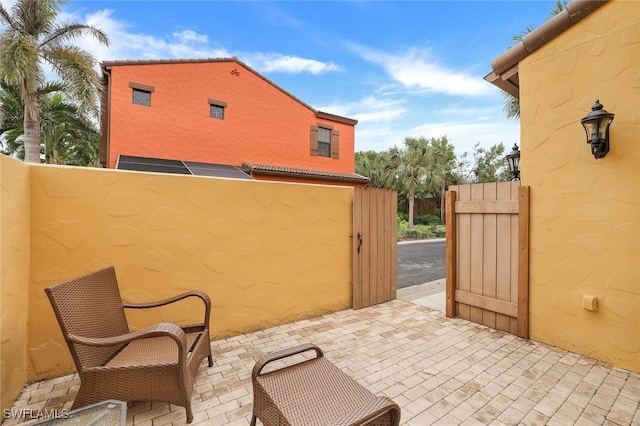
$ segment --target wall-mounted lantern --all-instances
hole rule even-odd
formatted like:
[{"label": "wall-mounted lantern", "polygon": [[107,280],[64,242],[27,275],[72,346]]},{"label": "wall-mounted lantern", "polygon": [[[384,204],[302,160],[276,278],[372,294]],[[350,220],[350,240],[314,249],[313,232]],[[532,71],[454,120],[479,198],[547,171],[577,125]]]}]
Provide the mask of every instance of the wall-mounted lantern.
[{"label": "wall-mounted lantern", "polygon": [[511,153],[506,156],[506,157],[512,178],[511,180],[520,180],[520,172],[519,167],[520,155],[520,151],[516,143],[513,147]]},{"label": "wall-mounted lantern", "polygon": [[609,127],[614,118],[614,114],[610,113],[603,109],[603,105],[599,103],[598,99],[592,107],[592,111],[580,121],[585,130],[587,137],[587,141],[591,146],[591,151],[596,159],[603,158],[609,151],[610,144],[609,139]]}]

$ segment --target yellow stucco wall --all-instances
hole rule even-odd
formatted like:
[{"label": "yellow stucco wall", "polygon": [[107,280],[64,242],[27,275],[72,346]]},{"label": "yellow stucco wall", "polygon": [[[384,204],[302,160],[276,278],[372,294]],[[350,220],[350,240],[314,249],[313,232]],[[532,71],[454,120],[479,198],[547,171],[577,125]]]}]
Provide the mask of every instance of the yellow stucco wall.
[{"label": "yellow stucco wall", "polygon": [[[73,371],[73,364],[44,290],[48,286],[77,275],[109,265],[115,265],[124,300],[134,302],[157,300],[196,288],[206,291],[212,299],[212,340],[347,308],[351,306],[351,222],[353,190],[349,188],[117,171],[113,170],[31,165],[31,256],[28,342],[29,381]],[[190,323],[201,319],[201,306],[195,303],[161,310],[157,315],[148,310],[130,317],[132,328],[138,328],[159,321]]]},{"label": "yellow stucco wall", "polygon": [[[624,368],[640,372],[640,2],[611,0],[521,62],[519,71],[521,88],[521,153],[522,184],[531,186],[530,309],[530,338],[599,359]],[[597,160],[591,155],[580,119],[587,115],[597,98],[615,117],[611,129],[611,150],[605,158]],[[599,307],[596,312],[582,309],[582,299],[585,294],[597,295]]]},{"label": "yellow stucco wall", "polygon": [[29,168],[19,161],[0,155],[0,388],[1,392],[0,401],[2,410],[10,407],[22,388],[27,378],[27,323],[28,301],[29,251]]}]

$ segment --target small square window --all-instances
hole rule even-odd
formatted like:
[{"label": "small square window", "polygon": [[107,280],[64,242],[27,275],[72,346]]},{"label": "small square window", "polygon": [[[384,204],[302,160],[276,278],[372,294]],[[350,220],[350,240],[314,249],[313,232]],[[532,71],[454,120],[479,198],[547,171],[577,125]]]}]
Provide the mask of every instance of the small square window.
[{"label": "small square window", "polygon": [[145,90],[134,88],[133,89],[133,103],[138,105],[149,106],[150,106],[150,102],[151,92]]},{"label": "small square window", "polygon": [[224,107],[216,105],[210,105],[210,116],[211,118],[220,119],[220,120],[224,119]]}]

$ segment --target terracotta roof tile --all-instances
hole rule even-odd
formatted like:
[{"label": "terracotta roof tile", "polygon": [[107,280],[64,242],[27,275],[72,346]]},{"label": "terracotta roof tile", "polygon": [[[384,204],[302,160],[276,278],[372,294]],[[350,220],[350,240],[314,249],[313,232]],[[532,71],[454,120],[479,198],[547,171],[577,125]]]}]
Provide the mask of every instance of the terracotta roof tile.
[{"label": "terracotta roof tile", "polygon": [[370,178],[354,173],[344,173],[306,169],[286,167],[282,166],[249,163],[245,162],[243,166],[249,169],[251,173],[266,175],[273,175],[299,177],[313,179],[322,179],[349,182],[367,183],[370,182]]}]

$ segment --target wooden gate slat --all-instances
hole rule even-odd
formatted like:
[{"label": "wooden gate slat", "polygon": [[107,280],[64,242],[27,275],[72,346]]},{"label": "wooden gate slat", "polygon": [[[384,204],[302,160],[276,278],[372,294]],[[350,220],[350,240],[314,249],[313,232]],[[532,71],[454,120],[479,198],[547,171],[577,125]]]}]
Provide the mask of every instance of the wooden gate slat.
[{"label": "wooden gate slat", "polygon": [[[458,228],[457,239],[458,237],[458,251],[457,255],[458,259],[458,281],[455,287],[466,291],[471,291],[471,250],[469,242],[471,238],[471,215],[456,215],[456,221]],[[462,305],[456,302],[456,314],[461,318],[469,320],[471,315],[469,305]],[[465,185],[458,188],[458,194],[461,200],[469,200],[471,196],[471,189],[469,185]],[[460,243],[463,241],[467,243],[464,244]]]},{"label": "wooden gate slat", "polygon": [[354,309],[359,309],[362,305],[362,274],[360,257],[362,232],[363,216],[362,203],[363,191],[357,190],[360,188],[354,188],[353,212],[352,213],[353,220],[352,243],[352,267],[353,271],[352,284],[352,304]]},{"label": "wooden gate slat", "polygon": [[[513,257],[512,250],[513,240],[512,236],[513,234],[511,226],[512,222],[515,218],[513,214],[497,214],[498,237],[496,250],[497,260],[497,273],[496,278],[497,282],[496,299],[515,303],[517,301],[512,298],[511,290],[516,284],[512,271],[512,261]],[[497,312],[496,317],[496,324],[495,328],[502,331],[511,332],[511,327],[512,317]],[[499,185],[497,197],[500,199],[512,200],[512,185]]]},{"label": "wooden gate slat", "polygon": [[530,196],[529,187],[519,187],[519,216],[518,233],[519,237],[518,258],[518,310],[517,335],[524,338],[529,338],[529,324],[528,319],[529,309],[529,226]]},{"label": "wooden gate slat", "polygon": [[[484,255],[483,251],[484,243],[484,215],[480,214],[471,214],[471,233],[470,238],[471,260],[471,293],[482,295],[482,289],[484,278]],[[484,194],[485,184],[471,185],[471,201],[479,201],[484,199]],[[477,323],[482,324],[483,314],[483,310],[476,306],[471,305],[470,310],[470,320]]]},{"label": "wooden gate slat", "polygon": [[[497,270],[497,237],[498,233],[497,224],[497,214],[493,213],[483,213],[483,266],[482,295],[494,299],[496,298],[497,286],[496,280]],[[497,183],[487,183],[483,185],[483,196],[487,203],[495,204],[497,197]],[[482,307],[482,324],[495,328],[496,324],[496,315],[495,311]]]},{"label": "wooden gate slat", "polygon": [[456,214],[455,209],[457,192],[451,188],[446,194],[445,203],[445,207],[446,245],[446,260],[445,264],[446,272],[446,298],[445,313],[447,317],[455,317],[455,291],[457,280],[457,237]]}]

